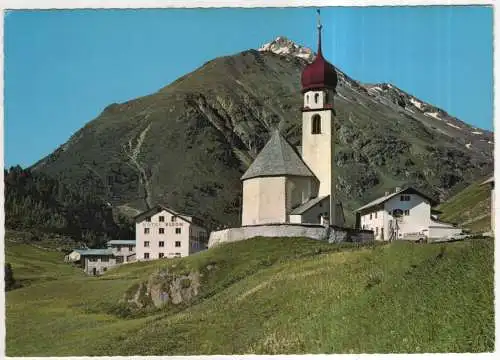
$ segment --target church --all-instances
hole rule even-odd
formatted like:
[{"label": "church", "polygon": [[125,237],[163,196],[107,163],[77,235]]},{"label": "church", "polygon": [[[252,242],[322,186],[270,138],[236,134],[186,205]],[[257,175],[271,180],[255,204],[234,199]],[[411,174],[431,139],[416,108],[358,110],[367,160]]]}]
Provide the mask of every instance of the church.
[{"label": "church", "polygon": [[270,139],[241,178],[243,185],[242,226],[291,223],[302,224],[315,224],[344,226],[344,216],[342,206],[335,196],[335,121],[334,99],[338,80],[335,68],[323,57],[321,45],[321,35],[322,25],[318,22],[318,47],[316,59],[304,69],[301,76],[301,83],[303,99],[302,116],[302,141],[301,152],[293,147],[276,129]]}]

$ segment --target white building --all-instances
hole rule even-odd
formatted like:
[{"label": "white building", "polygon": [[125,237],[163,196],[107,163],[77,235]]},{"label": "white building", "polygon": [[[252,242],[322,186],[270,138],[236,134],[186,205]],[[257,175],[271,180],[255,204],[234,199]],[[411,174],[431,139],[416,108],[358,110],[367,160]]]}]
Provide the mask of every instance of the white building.
[{"label": "white building", "polygon": [[201,221],[195,217],[183,215],[175,211],[163,206],[157,206],[140,214],[135,218],[136,234],[136,260],[147,260],[164,258],[183,257],[198,252],[207,248],[208,234]]},{"label": "white building", "polygon": [[444,238],[461,233],[462,229],[457,228],[450,224],[441,222],[431,217],[431,207],[436,205],[437,203],[427,196],[413,188],[410,187],[402,190],[397,187],[394,193],[389,193],[363,206],[356,210],[360,219],[360,225],[361,229],[370,230],[374,231],[375,240],[385,240],[389,241],[398,239],[413,238],[427,238],[431,239]]},{"label": "white building", "polygon": [[82,268],[88,275],[99,275],[116,266],[121,264],[135,261],[136,241],[134,240],[112,240],[107,242],[107,249],[75,249],[69,254],[65,256],[65,262],[70,262]]},{"label": "white building", "polygon": [[112,267],[116,266],[116,260],[111,249],[75,249],[73,252],[66,256],[66,261],[74,264],[80,267],[89,275],[99,275],[105,272]]},{"label": "white building", "polygon": [[318,24],[318,51],[315,60],[304,69],[301,79],[303,99],[302,118],[302,140],[301,153],[292,147],[277,129],[242,177],[243,187],[242,226],[287,223],[307,223],[320,224],[325,223],[342,226],[344,222],[342,207],[335,196],[335,174],[334,170],[335,158],[334,96],[337,83],[337,74],[334,66],[323,58],[321,46],[321,25]]},{"label": "white building", "polygon": [[113,251],[113,255],[116,259],[117,264],[127,263],[135,261],[136,255],[136,240],[112,240],[107,242],[107,247]]}]

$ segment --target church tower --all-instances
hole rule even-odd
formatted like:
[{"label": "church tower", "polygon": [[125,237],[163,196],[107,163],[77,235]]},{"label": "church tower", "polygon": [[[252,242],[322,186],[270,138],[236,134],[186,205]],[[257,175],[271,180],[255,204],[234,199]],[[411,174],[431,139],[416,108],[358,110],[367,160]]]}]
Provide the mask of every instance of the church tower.
[{"label": "church tower", "polygon": [[330,199],[329,219],[331,225],[343,225],[343,216],[341,206],[337,206],[335,195],[335,175],[334,171],[335,155],[334,97],[338,79],[335,67],[323,58],[321,44],[321,33],[322,27],[318,11],[318,46],[317,55],[314,61],[304,69],[301,80],[303,97],[304,99],[302,113],[302,158],[318,179],[320,183],[318,197],[329,195]]}]

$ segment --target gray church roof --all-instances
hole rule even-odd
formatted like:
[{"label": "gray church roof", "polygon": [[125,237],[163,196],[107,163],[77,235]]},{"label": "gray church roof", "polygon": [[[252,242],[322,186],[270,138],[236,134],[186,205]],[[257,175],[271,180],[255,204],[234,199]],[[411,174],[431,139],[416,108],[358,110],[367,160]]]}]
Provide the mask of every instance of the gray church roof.
[{"label": "gray church roof", "polygon": [[292,210],[291,215],[301,215],[308,210],[319,203],[323,200],[330,197],[329,196],[329,195],[313,198],[300,205],[294,209]]},{"label": "gray church roof", "polygon": [[316,177],[301,158],[288,142],[282,136],[277,129],[273,134],[270,139],[241,178],[241,180],[245,180],[257,177],[288,175]]}]

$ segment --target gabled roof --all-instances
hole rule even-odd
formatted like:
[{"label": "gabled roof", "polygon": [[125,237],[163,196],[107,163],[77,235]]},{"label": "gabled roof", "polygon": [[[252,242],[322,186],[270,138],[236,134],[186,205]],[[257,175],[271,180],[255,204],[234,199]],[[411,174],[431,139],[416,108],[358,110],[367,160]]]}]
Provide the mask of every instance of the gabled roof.
[{"label": "gabled roof", "polygon": [[134,245],[136,244],[136,240],[112,240],[107,242],[107,245]]},{"label": "gabled roof", "polygon": [[[164,210],[176,216],[189,223],[195,223],[185,215],[183,215],[169,208],[162,205],[158,205],[154,207],[139,214],[134,217],[135,221],[136,222],[140,222],[144,220],[146,218],[156,214]],[[194,218],[196,217],[191,217]]]},{"label": "gabled roof", "polygon": [[480,184],[483,185],[490,183],[494,183],[494,176],[491,176],[491,177],[487,179],[487,180]]},{"label": "gabled roof", "polygon": [[367,204],[355,210],[355,212],[368,209],[369,208],[382,204],[386,202],[392,198],[398,195],[406,193],[416,194],[429,201],[432,207],[438,204],[439,203],[428,196],[417,190],[411,187],[407,187],[400,191],[389,194],[389,195],[378,198]]},{"label": "gabled roof", "polygon": [[258,177],[262,177],[288,175],[316,177],[293,148],[283,137],[277,129],[273,134],[270,139],[241,178],[241,180],[245,180]]},{"label": "gabled roof", "polygon": [[302,214],[323,200],[330,197],[329,196],[329,195],[313,198],[300,205],[291,211],[290,215],[300,215]]},{"label": "gabled roof", "polygon": [[76,252],[80,254],[82,256],[96,256],[103,255],[101,256],[108,255],[113,255],[113,253],[111,249],[75,249],[74,252]]}]

